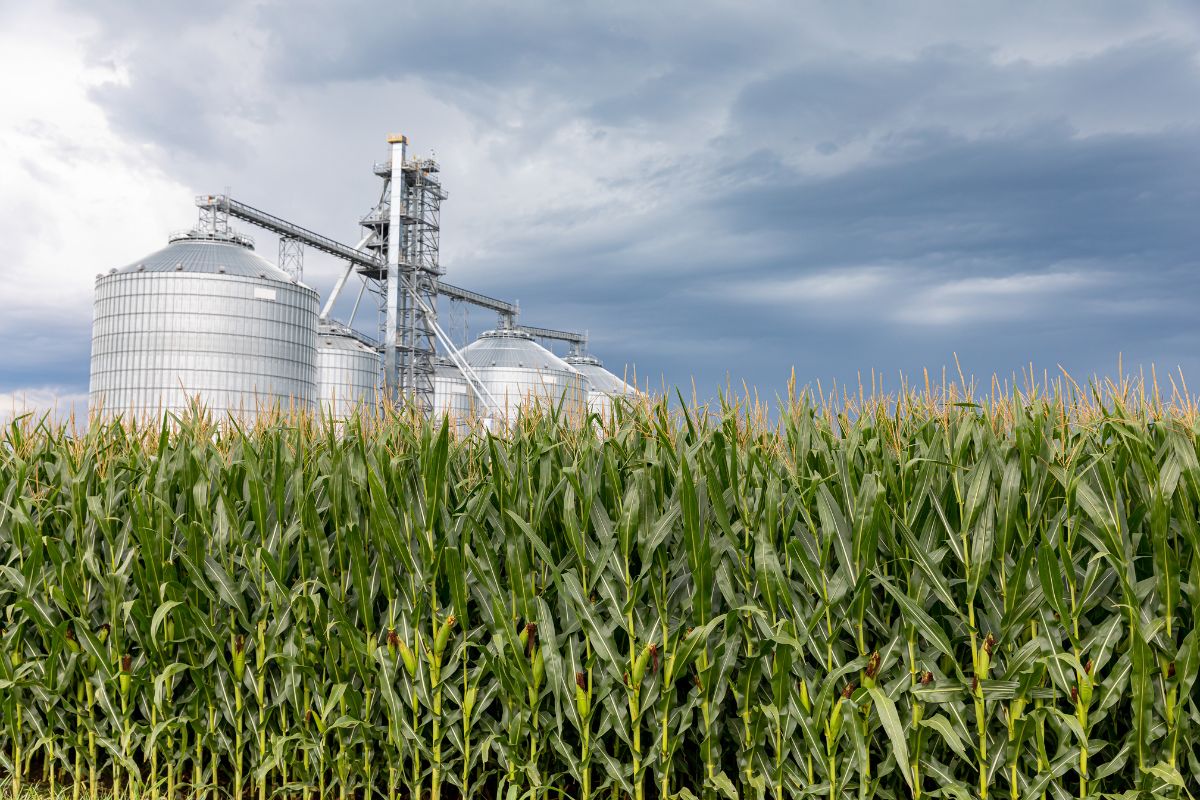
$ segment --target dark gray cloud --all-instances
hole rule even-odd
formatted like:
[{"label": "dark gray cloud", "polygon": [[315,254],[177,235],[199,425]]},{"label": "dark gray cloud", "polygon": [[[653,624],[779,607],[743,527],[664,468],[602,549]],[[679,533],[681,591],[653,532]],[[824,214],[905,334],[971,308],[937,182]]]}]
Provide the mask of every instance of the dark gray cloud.
[{"label": "dark gray cloud", "polygon": [[60,387],[76,392],[87,392],[91,339],[90,316],[65,323],[55,320],[49,323],[44,319],[27,314],[11,315],[3,321],[4,347],[0,362],[0,391],[6,392],[29,387]]},{"label": "dark gray cloud", "polygon": [[[709,390],[729,377],[758,385],[767,396],[781,390],[793,365],[800,380],[853,381],[873,368],[890,376],[960,360],[979,375],[1061,364],[1075,372],[1112,371],[1117,361],[1200,368],[1194,314],[1200,234],[1200,20],[1187,3],[1012,4],[992,12],[959,4],[917,3],[894,15],[860,4],[797,10],[790,4],[621,4],[600,6],[378,3],[219,4],[197,13],[170,3],[149,12],[116,2],[77,7],[95,22],[88,55],[121,65],[128,78],[93,91],[116,131],[154,150],[164,170],[205,191],[233,182],[246,199],[346,239],[378,189],[368,170],[386,132],[403,125],[422,149],[437,147],[453,197],[446,208],[445,247],[450,280],[520,301],[530,323],[590,330],[596,353],[613,365],[637,363],[639,375]],[[35,379],[36,368],[5,366],[0,388]],[[338,265],[315,259],[312,282],[327,290]],[[66,348],[61,361],[81,367],[78,352]],[[69,370],[57,369],[53,383],[70,386]],[[470,328],[486,327],[486,316],[472,311]]]},{"label": "dark gray cloud", "polygon": [[1053,126],[971,140],[941,130],[909,132],[880,146],[867,166],[826,178],[808,179],[781,165],[774,165],[769,179],[707,199],[707,217],[725,216],[730,225],[778,240],[786,250],[820,267],[841,263],[929,258],[968,259],[984,255],[1011,268],[1073,259],[1120,260],[1130,257],[1181,259],[1195,250],[1194,217],[1200,192],[1194,179],[1200,164],[1196,133],[1184,130],[1142,134],[1105,134],[1077,139],[1068,128]]}]

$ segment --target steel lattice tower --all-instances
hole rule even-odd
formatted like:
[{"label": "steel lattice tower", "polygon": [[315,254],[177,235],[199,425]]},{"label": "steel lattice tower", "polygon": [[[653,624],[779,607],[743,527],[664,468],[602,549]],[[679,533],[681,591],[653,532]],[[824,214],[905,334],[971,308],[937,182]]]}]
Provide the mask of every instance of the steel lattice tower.
[{"label": "steel lattice tower", "polygon": [[407,139],[403,135],[389,137],[391,160],[375,165],[375,173],[384,181],[378,204],[360,221],[367,234],[363,248],[373,253],[387,267],[369,274],[361,270],[362,277],[375,280],[380,304],[381,338],[383,345],[384,384],[393,397],[403,398],[425,413],[432,411],[435,346],[436,305],[441,269],[439,260],[441,203],[447,196],[440,183],[438,163],[432,159],[408,159],[406,155]]}]

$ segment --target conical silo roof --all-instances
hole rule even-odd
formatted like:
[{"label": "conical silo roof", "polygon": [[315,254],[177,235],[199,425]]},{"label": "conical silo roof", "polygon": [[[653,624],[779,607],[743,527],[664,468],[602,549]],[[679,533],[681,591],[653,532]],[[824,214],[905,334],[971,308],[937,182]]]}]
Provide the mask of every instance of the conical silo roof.
[{"label": "conical silo roof", "polygon": [[295,283],[292,277],[278,267],[255,253],[241,237],[225,237],[217,238],[191,233],[174,238],[166,247],[114,271],[119,274],[130,273],[171,273],[175,272],[217,274],[264,279],[290,283]]},{"label": "conical silo roof", "polygon": [[340,350],[366,354],[378,358],[379,354],[377,350],[368,344],[356,331],[339,323],[329,322],[320,322],[317,329],[318,333],[317,342],[318,347],[323,349]]},{"label": "conical silo roof", "polygon": [[499,329],[482,333],[476,340],[459,352],[471,367],[515,368],[574,373],[579,372],[568,363],[534,341],[531,336],[519,330]]},{"label": "conical silo roof", "polygon": [[572,355],[566,357],[565,361],[579,371],[588,379],[591,391],[612,395],[637,394],[638,390],[613,373],[604,368],[602,362],[593,356],[587,355]]}]

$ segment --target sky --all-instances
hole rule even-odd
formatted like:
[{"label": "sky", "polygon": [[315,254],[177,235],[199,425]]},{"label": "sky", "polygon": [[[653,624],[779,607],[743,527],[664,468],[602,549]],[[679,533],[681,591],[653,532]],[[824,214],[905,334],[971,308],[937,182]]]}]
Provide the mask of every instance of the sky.
[{"label": "sky", "polygon": [[[412,154],[438,158],[449,197],[443,209],[442,261],[447,281],[520,303],[525,324],[589,332],[591,351],[618,375],[635,368],[640,381],[710,396],[727,383],[752,386],[767,400],[784,393],[793,370],[799,384],[852,385],[874,373],[893,389],[901,376],[957,367],[980,378],[1065,369],[1077,377],[1155,369],[1200,375],[1200,5],[1192,2],[737,2],[585,3],[247,2],[0,2],[0,418],[18,408],[79,408],[86,403],[94,277],[162,247],[169,232],[195,224],[194,195],[220,192],[352,244],[381,187],[371,165],[386,158],[388,133],[406,133]],[[304,280],[326,296],[342,265],[310,251]],[[466,336],[491,326],[488,313],[446,307],[443,321]],[[249,230],[272,261],[277,247],[269,235]]]}]

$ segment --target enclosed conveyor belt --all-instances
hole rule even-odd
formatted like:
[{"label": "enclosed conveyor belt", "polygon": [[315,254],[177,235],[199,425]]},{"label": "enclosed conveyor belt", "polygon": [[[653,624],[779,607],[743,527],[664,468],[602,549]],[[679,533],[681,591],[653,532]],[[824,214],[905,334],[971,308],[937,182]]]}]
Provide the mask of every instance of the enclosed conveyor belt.
[{"label": "enclosed conveyor belt", "polygon": [[386,269],[384,262],[368,253],[342,243],[223,195],[203,195],[196,198],[196,204],[199,208],[226,213],[230,216],[245,221],[283,237],[299,241],[310,247],[368,269]]}]

